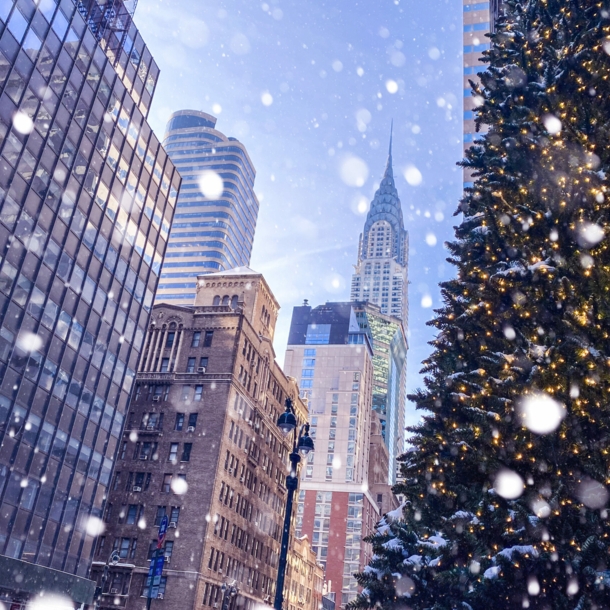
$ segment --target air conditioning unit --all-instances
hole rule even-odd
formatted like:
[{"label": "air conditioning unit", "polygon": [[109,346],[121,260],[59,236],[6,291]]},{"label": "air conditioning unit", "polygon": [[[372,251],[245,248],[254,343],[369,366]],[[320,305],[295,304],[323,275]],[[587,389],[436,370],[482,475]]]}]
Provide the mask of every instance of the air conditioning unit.
[{"label": "air conditioning unit", "polygon": [[111,590],[110,588],[110,593],[113,594],[118,594],[119,592],[120,591],[116,588],[112,588]]},{"label": "air conditioning unit", "polygon": [[200,373],[205,373],[206,371],[206,367],[198,367],[197,372]]},{"label": "air conditioning unit", "polygon": [[164,594],[160,593],[157,594],[157,599],[164,599]]},{"label": "air conditioning unit", "polygon": [[[147,424],[146,427],[147,430],[155,430],[155,424]],[[157,398],[159,397],[154,397]]]},{"label": "air conditioning unit", "polygon": [[187,432],[193,432],[195,431],[195,427],[193,426],[188,426],[187,428]]},{"label": "air conditioning unit", "polygon": [[149,456],[147,455],[145,455],[141,457],[141,460],[148,460],[149,458]]},{"label": "air conditioning unit", "polygon": [[152,399],[155,403],[156,402],[160,401],[161,397],[160,395],[154,395]]},{"label": "air conditioning unit", "polygon": [[240,483],[244,483],[245,479],[243,476],[241,477],[240,478]]},{"label": "air conditioning unit", "polygon": [[173,521],[171,521],[170,523],[169,521],[168,528],[170,528],[175,529],[177,526],[177,522]]},{"label": "air conditioning unit", "polygon": [[228,469],[228,474],[231,475],[233,475],[233,469],[231,468]]},{"label": "air conditioning unit", "polygon": [[139,486],[133,486],[133,492],[141,492],[142,490],[143,489]]},{"label": "air conditioning unit", "polygon": [[218,608],[218,603],[214,603],[212,607],[214,608]]}]

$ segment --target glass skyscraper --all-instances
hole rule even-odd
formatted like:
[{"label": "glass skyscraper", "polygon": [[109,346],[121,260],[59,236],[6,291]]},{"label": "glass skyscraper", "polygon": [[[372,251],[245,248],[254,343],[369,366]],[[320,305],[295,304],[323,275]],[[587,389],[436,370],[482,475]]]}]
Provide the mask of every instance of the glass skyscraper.
[{"label": "glass skyscraper", "polygon": [[[483,2],[464,0],[463,7],[463,67],[464,105],[463,138],[464,151],[480,138],[486,130],[476,132],[475,117],[475,101],[472,95],[470,81],[478,82],[478,73],[486,69],[486,64],[481,62],[482,53],[490,48],[490,39],[486,36],[491,31],[500,11],[501,0],[494,0]],[[464,170],[464,187],[472,187],[472,178],[468,170]]]},{"label": "glass skyscraper", "polygon": [[[76,603],[91,603],[92,586],[87,579],[92,557],[96,518],[100,517],[158,279],[181,179],[146,121],[159,71],[130,17],[133,7],[120,0],[0,0],[0,599],[9,606],[42,588],[70,593]],[[18,586],[11,576],[18,571],[23,577]]]},{"label": "glass skyscraper", "polygon": [[195,300],[197,276],[249,265],[259,206],[254,190],[255,170],[243,144],[234,138],[226,136],[215,128],[216,118],[206,113],[190,110],[182,110],[173,114],[168,123],[164,141],[165,148],[182,175],[183,181],[168,244],[168,249],[163,265],[156,302],[191,305]]}]

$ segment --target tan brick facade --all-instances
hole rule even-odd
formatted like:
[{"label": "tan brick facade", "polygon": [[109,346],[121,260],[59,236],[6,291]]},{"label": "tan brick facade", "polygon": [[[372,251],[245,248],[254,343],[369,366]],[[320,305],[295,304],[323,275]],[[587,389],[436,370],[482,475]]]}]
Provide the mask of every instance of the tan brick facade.
[{"label": "tan brick facade", "polygon": [[[95,558],[98,570],[114,548],[121,554],[120,564],[111,571],[101,606],[143,609],[145,580],[161,517],[168,514],[170,524],[165,545],[166,562],[161,589],[163,598],[153,600],[153,609],[174,610],[222,608],[222,584],[235,584],[239,593],[229,598],[230,609],[251,608],[254,603],[269,603],[273,600],[286,497],[285,480],[292,439],[283,438],[275,424],[287,397],[293,398],[298,422],[306,421],[306,408],[299,398],[296,383],[284,375],[276,362],[271,341],[279,307],[263,277],[247,268],[200,277],[195,306],[155,305],[137,377],[136,388],[121,445],[106,511],[107,530],[98,540]],[[186,493],[179,493],[183,477],[188,487]]]}]

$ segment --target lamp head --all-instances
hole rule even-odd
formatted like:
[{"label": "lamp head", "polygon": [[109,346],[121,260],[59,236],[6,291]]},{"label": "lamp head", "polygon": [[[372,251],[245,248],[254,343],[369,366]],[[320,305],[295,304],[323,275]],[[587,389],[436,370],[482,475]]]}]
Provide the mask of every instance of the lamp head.
[{"label": "lamp head", "polygon": [[286,398],[286,409],[284,413],[278,418],[277,425],[285,436],[296,428],[297,422],[296,418],[293,412],[292,405],[292,401],[290,398]]},{"label": "lamp head", "polygon": [[297,449],[300,454],[304,457],[314,450],[314,444],[313,440],[309,435],[308,431],[309,425],[307,424],[304,434],[300,437],[298,442]]}]

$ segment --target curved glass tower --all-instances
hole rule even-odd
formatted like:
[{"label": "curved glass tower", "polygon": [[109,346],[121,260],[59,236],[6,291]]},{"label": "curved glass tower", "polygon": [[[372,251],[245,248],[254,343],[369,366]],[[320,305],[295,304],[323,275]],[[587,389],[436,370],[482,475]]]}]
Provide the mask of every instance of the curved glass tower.
[{"label": "curved glass tower", "polygon": [[[203,112],[191,110],[174,112],[168,123],[164,141],[165,148],[181,174],[183,179],[155,301],[177,304],[193,304],[198,275],[249,265],[259,206],[254,190],[255,169],[243,144],[234,138],[226,136],[215,128],[217,118]],[[220,186],[219,176],[222,180],[222,191],[215,195],[215,180]]]}]

